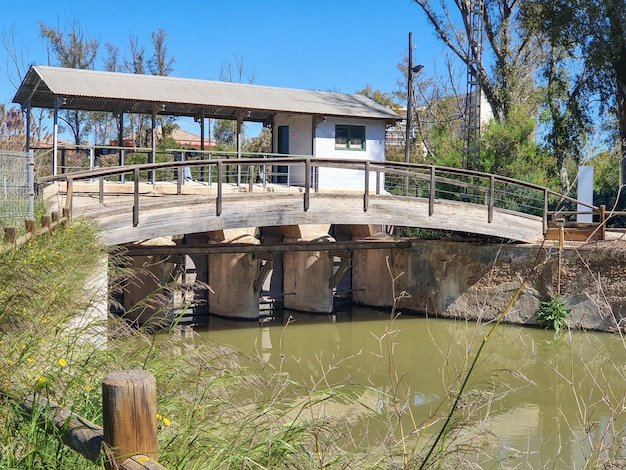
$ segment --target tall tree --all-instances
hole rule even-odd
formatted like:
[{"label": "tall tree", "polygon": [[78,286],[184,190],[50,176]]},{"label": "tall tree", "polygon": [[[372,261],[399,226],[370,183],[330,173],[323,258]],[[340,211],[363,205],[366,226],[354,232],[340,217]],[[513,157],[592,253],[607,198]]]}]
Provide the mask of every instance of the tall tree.
[{"label": "tall tree", "polygon": [[589,108],[585,109],[591,95],[597,96],[601,105],[600,112],[608,108],[617,118],[617,128],[615,133],[618,141],[622,158],[622,184],[626,183],[626,6],[625,0],[532,0],[526,7],[532,14],[528,15],[530,19],[550,40],[551,44],[566,48],[577,60],[576,69],[581,77],[573,90],[572,97],[583,96],[572,108],[574,117],[578,111],[583,118],[588,118]]},{"label": "tall tree", "polygon": [[[70,25],[68,31],[64,31],[59,27],[52,27],[40,22],[40,32],[48,44],[58,64],[63,67],[82,69],[93,69],[99,48],[99,40],[88,37],[76,19]],[[76,145],[80,145],[92,128],[87,113],[81,111],[65,110],[59,116],[71,130]]]},{"label": "tall tree", "polygon": [[484,95],[492,109],[494,117],[498,120],[506,120],[510,112],[529,102],[533,104],[532,87],[532,78],[541,60],[541,48],[537,48],[532,36],[525,35],[519,24],[520,0],[485,0],[482,18],[486,40],[485,44],[476,44],[476,39],[471,33],[471,8],[470,0],[413,0],[420,6],[437,37],[465,64],[470,63],[469,47],[482,49],[481,60],[474,71]]},{"label": "tall tree", "polygon": [[[226,61],[222,63],[220,71],[220,81],[240,83],[253,83],[255,79],[254,71],[246,76],[246,73],[243,56],[239,56],[233,55],[234,63],[230,61]],[[219,144],[232,147],[236,142],[236,121],[219,119],[214,123],[213,133],[215,141]]]},{"label": "tall tree", "polygon": [[[29,51],[26,44],[19,40],[19,33],[15,26],[8,29],[3,29],[0,38],[1,45],[5,52],[2,73],[8,82],[17,90],[28,70],[30,62],[29,57]],[[40,109],[38,110],[31,110],[31,119],[32,123],[30,131],[31,145],[36,146],[44,136],[46,130],[45,126],[45,122],[48,115],[47,111]],[[15,130],[14,125],[10,125],[7,127]],[[2,107],[2,113],[6,113],[6,109]],[[13,118],[13,124],[16,122]]]},{"label": "tall tree", "polygon": [[173,70],[173,65],[175,62],[175,58],[168,56],[168,48],[166,42],[167,36],[167,32],[162,29],[159,29],[151,33],[151,41],[154,51],[152,56],[148,62],[148,69],[152,75],[165,76],[169,76]]},{"label": "tall tree", "polygon": [[[159,29],[151,33],[151,43],[153,47],[153,55],[148,61],[148,69],[152,75],[165,76],[169,76],[173,69],[173,65],[175,62],[175,58],[168,55],[168,48],[166,42],[167,34],[163,29]],[[171,137],[172,133],[178,126],[175,122],[176,118],[172,116],[159,116],[158,118],[162,133],[161,138],[166,138]]]}]

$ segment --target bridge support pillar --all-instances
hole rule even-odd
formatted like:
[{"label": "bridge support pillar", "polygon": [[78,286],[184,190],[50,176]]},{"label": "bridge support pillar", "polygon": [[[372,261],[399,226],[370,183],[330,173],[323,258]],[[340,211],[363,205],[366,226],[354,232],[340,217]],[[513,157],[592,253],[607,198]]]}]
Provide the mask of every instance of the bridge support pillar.
[{"label": "bridge support pillar", "polygon": [[[333,288],[330,284],[333,277],[333,259],[329,251],[299,251],[283,253],[283,271],[284,307],[288,309],[319,313],[331,313],[333,308]],[[285,227],[283,241],[287,242],[326,241],[330,244],[335,241],[328,233],[329,225],[302,225]]]},{"label": "bridge support pillar", "polygon": [[[259,296],[262,282],[259,281],[260,266],[261,261],[250,254],[213,254],[208,256],[208,283],[212,291],[209,295],[209,313],[217,315],[234,318],[256,319],[259,315]],[[259,240],[254,237],[254,228],[250,229],[238,229],[209,232],[209,243],[237,243],[260,244]]]},{"label": "bridge support pillar", "polygon": [[[392,250],[354,250],[352,257],[352,297],[353,303],[374,306],[388,306],[393,300],[393,286],[392,277],[387,267],[387,258],[392,268],[394,263]],[[374,239],[382,240],[393,238],[383,231],[381,226],[375,225],[354,225],[349,227],[352,234],[352,240],[369,240]]]},{"label": "bridge support pillar", "polygon": [[[171,291],[162,288],[178,280],[179,268],[181,261],[178,257],[156,255],[154,256],[137,256],[133,258],[131,266],[136,279],[131,287],[124,292],[124,317],[141,325],[160,325],[170,322],[172,318],[174,300]],[[170,238],[164,237],[148,240],[138,244],[143,245],[166,245],[170,246],[176,244]]]}]

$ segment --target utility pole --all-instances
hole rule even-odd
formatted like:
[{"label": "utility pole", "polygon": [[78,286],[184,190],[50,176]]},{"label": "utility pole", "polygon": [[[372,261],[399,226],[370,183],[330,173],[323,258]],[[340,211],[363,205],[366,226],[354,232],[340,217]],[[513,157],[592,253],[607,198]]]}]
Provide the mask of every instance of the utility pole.
[{"label": "utility pole", "polygon": [[[411,125],[412,113],[413,82],[413,73],[417,73],[423,69],[423,65],[413,66],[412,51],[413,47],[412,40],[412,32],[409,32],[408,66],[407,73],[407,111],[406,120],[405,143],[405,163],[410,163],[410,155],[412,124]],[[408,175],[405,178],[404,190],[405,196],[408,195]]]},{"label": "utility pole", "polygon": [[410,156],[411,122],[412,118],[412,108],[413,86],[413,73],[417,73],[423,69],[423,65],[413,66],[412,51],[413,47],[412,40],[412,32],[409,32],[408,68],[407,75],[407,110],[406,123],[405,146],[405,162],[409,164]]}]

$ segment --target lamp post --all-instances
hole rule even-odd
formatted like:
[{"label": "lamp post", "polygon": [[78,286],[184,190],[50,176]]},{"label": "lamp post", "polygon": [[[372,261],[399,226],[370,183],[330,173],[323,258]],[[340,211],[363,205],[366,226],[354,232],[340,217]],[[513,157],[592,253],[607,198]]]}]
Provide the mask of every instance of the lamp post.
[{"label": "lamp post", "polygon": [[[413,74],[419,72],[423,69],[423,65],[419,65],[413,66],[412,53],[413,46],[412,43],[412,32],[409,32],[408,70],[407,75],[407,109],[406,122],[405,145],[405,163],[409,163],[410,159],[411,122],[412,112],[413,79]],[[408,175],[405,178],[404,192],[406,197],[408,194]]]}]

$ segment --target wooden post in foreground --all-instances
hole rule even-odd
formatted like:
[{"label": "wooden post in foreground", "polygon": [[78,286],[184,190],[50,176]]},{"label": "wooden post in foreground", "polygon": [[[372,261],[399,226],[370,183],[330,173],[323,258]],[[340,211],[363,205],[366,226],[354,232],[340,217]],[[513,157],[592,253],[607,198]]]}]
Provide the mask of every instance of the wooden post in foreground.
[{"label": "wooden post in foreground", "polygon": [[156,380],[149,372],[141,370],[113,372],[106,376],[102,383],[104,443],[112,455],[106,458],[105,469],[110,470],[115,469],[131,456],[140,455],[148,456],[156,462],[158,458],[157,427],[156,414]]},{"label": "wooden post in foreground", "polygon": [[4,227],[4,235],[6,243],[10,244],[14,244],[16,240],[17,236],[17,228],[14,226],[6,226],[8,227]]}]

